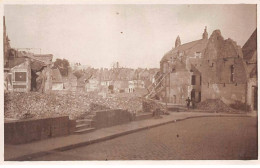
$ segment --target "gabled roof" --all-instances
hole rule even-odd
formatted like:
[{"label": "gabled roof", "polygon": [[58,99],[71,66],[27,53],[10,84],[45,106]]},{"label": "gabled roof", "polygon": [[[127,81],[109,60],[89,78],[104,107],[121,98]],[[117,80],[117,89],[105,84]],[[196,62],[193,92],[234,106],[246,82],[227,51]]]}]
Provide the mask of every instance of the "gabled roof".
[{"label": "gabled roof", "polygon": [[248,61],[252,59],[253,55],[254,56],[257,49],[257,29],[256,29],[247,41],[242,48],[243,54],[243,58]]},{"label": "gabled roof", "polygon": [[16,58],[12,60],[7,61],[9,62],[5,65],[5,68],[12,68],[25,62],[27,60],[24,58]]},{"label": "gabled roof", "polygon": [[55,83],[62,83],[63,82],[61,74],[59,70],[60,69],[52,69],[52,82]]},{"label": "gabled roof", "polygon": [[34,61],[38,61],[43,63],[47,65],[52,63],[52,61],[53,55],[51,54],[35,54],[30,52],[22,51],[17,51],[17,56],[19,57],[30,58]]},{"label": "gabled roof", "polygon": [[53,56],[52,54],[35,54],[32,56],[38,60],[40,60],[46,63],[46,64],[50,64],[52,62]]},{"label": "gabled roof", "polygon": [[179,52],[184,52],[186,56],[192,55],[196,52],[202,52],[206,48],[208,40],[206,39],[201,39],[199,40],[198,40],[183,44],[177,47],[172,49],[165,54],[161,61],[168,60],[170,60],[170,57],[175,56],[177,56]]}]

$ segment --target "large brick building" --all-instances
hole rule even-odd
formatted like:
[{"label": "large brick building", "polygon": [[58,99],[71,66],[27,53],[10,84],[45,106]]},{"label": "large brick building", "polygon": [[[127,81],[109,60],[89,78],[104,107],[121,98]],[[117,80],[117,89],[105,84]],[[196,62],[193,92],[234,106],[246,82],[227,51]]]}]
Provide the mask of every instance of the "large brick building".
[{"label": "large brick building", "polygon": [[[238,103],[246,103],[251,104],[248,99],[248,83],[249,79],[248,74],[248,66],[245,60],[251,58],[256,64],[256,48],[247,48],[255,51],[247,52],[255,56],[244,56],[241,47],[236,44],[236,42],[229,38],[225,39],[221,34],[220,30],[215,30],[208,39],[207,27],[205,29],[201,39],[184,44],[182,44],[179,36],[176,38],[175,47],[165,54],[161,60],[160,65],[160,75],[157,79],[157,85],[155,90],[155,94],[150,94],[151,97],[155,96],[161,100],[176,104],[185,104],[188,97],[194,99],[198,102],[208,99],[220,99],[227,104]],[[253,39],[251,43],[256,43],[256,39]],[[257,86],[254,82],[253,85]]]}]

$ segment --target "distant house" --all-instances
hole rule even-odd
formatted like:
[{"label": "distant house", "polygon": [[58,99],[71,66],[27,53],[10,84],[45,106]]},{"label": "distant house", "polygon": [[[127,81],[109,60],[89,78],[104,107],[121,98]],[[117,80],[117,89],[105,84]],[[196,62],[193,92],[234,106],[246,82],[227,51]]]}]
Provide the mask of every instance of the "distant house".
[{"label": "distant house", "polygon": [[90,78],[91,80],[92,74],[84,73],[83,76],[80,77],[77,81],[77,91],[81,91],[85,92],[86,90],[86,85],[89,81]]},{"label": "distant house", "polygon": [[61,74],[59,70],[60,69],[52,69],[52,90],[63,90],[64,86]]},{"label": "distant house", "polygon": [[120,93],[127,92],[128,88],[129,85],[127,80],[118,80],[113,82],[114,90],[116,92]]},{"label": "distant house", "polygon": [[101,81],[100,85],[101,83],[101,86],[105,86],[109,87],[107,86],[112,85],[112,81],[110,80],[103,80],[105,81]]},{"label": "distant house", "polygon": [[72,91],[77,91],[77,89],[78,83],[77,78],[74,74],[70,73],[68,76],[69,82],[69,90]]},{"label": "distant house", "polygon": [[89,79],[87,83],[86,84],[85,90],[88,92],[92,92],[100,90],[99,89],[99,80],[97,78],[93,77],[94,78]]}]

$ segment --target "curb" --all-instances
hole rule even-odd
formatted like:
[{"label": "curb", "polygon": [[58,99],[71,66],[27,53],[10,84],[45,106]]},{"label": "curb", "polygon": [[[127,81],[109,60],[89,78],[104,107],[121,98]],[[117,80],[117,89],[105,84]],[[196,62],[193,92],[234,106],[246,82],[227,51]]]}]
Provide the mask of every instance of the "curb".
[{"label": "curb", "polygon": [[8,159],[4,161],[28,161],[32,159],[33,158],[35,158],[55,153],[64,151],[69,150],[80,147],[85,146],[96,143],[101,142],[106,140],[110,140],[115,138],[133,133],[144,130],[160,126],[165,125],[170,123],[174,123],[178,121],[181,121],[194,118],[211,117],[251,117],[253,116],[239,115],[236,116],[219,114],[220,115],[212,115],[196,116],[188,117],[180,119],[173,120],[149,126],[141,127],[143,128],[138,128],[133,130],[129,130],[124,132],[114,134],[104,137],[83,142],[70,145],[57,148],[47,151],[42,151],[17,157]]}]

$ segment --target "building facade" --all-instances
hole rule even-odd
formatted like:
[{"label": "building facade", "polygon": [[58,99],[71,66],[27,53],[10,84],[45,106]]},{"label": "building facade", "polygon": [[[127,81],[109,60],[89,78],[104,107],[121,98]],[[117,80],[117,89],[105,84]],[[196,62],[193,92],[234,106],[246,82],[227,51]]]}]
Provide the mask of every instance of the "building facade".
[{"label": "building facade", "polygon": [[[156,79],[160,86],[156,86],[156,92],[153,96],[170,103],[185,105],[187,97],[194,99],[198,102],[208,99],[220,99],[227,104],[238,103],[236,102],[246,103],[248,94],[248,78],[247,65],[241,47],[236,44],[236,42],[231,39],[225,39],[221,34],[220,30],[215,30],[208,39],[207,29],[205,28],[201,39],[184,44],[182,44],[179,36],[176,38],[175,47],[165,54],[161,60],[160,65],[160,76]],[[256,54],[256,47],[255,52]]]}]

